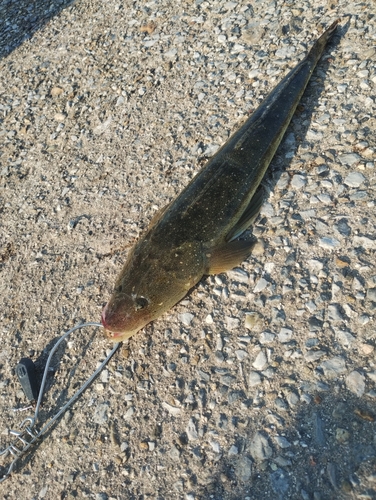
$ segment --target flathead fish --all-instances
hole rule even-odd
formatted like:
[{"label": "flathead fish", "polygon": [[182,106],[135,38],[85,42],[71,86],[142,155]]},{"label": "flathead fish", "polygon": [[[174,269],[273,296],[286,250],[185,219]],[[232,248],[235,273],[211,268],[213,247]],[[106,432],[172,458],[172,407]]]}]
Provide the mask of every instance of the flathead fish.
[{"label": "flathead fish", "polygon": [[224,272],[238,265],[250,255],[255,241],[241,241],[237,239],[252,223],[259,212],[262,202],[262,190],[257,190],[271,161],[301,98],[314,69],[338,23],[337,20],[319,37],[305,58],[284,77],[257,109],[206,164],[175,200],[164,209],[133,248],[115,284],[114,291],[102,314],[102,323],[111,339],[118,342],[129,337],[168,310],[184,297],[188,291],[206,275]]}]

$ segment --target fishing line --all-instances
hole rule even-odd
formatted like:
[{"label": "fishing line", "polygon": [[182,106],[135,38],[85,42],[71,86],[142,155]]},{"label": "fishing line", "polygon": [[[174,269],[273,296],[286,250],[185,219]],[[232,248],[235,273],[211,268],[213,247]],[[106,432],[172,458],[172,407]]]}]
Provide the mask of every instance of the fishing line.
[{"label": "fishing line", "polygon": [[89,386],[105,366],[114,354],[121,343],[116,343],[105,359],[95,371],[82,385],[68,401],[39,431],[35,427],[38,420],[39,412],[42,401],[47,377],[52,357],[59,346],[72,332],[89,326],[103,327],[100,323],[92,322],[77,325],[62,335],[50,352],[45,366],[41,386],[38,395],[37,382],[34,363],[28,358],[23,358],[15,369],[25,393],[29,400],[33,400],[37,399],[34,415],[25,418],[21,423],[18,430],[11,430],[9,434],[16,437],[13,441],[6,449],[0,451],[0,457],[13,457],[6,471],[6,466],[0,467],[0,483],[9,477],[13,471],[16,464],[19,459],[24,456],[34,443],[44,435],[59,418],[79,397]]}]

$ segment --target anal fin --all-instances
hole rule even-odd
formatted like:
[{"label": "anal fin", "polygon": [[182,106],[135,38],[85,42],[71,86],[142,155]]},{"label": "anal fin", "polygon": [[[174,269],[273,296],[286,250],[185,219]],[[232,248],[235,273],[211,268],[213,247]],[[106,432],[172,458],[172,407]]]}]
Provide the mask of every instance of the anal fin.
[{"label": "anal fin", "polygon": [[234,226],[227,235],[226,240],[230,242],[237,238],[250,226],[251,226],[256,219],[261,209],[264,199],[264,193],[263,189],[259,189],[253,196],[248,206],[240,218]]},{"label": "anal fin", "polygon": [[224,244],[205,253],[208,263],[206,274],[216,274],[230,270],[245,260],[251,253],[256,240],[232,241]]}]

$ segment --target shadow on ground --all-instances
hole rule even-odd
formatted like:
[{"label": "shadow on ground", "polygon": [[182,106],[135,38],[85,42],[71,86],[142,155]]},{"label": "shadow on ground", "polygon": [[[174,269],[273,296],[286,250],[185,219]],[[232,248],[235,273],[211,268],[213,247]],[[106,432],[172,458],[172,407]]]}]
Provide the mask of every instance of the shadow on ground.
[{"label": "shadow on ground", "polygon": [[0,59],[7,56],[9,54],[26,40],[31,38],[35,32],[47,24],[52,18],[58,14],[65,8],[73,4],[76,0],[39,0],[35,2],[31,2],[28,0],[3,0],[0,5]]},{"label": "shadow on ground", "polygon": [[290,426],[281,418],[280,427],[276,434],[284,436],[290,445],[283,448],[277,445],[272,435],[265,431],[257,432],[257,436],[262,436],[270,449],[264,447],[264,453],[272,455],[269,460],[257,462],[252,456],[255,446],[254,421],[243,436],[239,435],[236,445],[241,454],[240,456],[222,457],[219,463],[209,465],[213,471],[213,479],[201,498],[214,498],[218,500],[260,499],[271,498],[276,500],[293,499],[316,499],[325,500],[359,498],[376,498],[375,479],[376,459],[375,418],[376,404],[368,398],[359,398],[343,389],[336,393],[332,390],[318,394],[310,404],[300,406]]}]

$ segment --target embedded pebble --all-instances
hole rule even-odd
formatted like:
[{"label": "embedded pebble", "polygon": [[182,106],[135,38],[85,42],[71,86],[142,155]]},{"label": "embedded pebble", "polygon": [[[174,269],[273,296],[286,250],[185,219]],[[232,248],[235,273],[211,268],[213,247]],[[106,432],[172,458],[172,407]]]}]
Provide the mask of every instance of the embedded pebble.
[{"label": "embedded pebble", "polygon": [[331,237],[323,237],[319,239],[319,246],[323,248],[331,250],[340,246],[340,242],[335,238]]},{"label": "embedded pebble", "polygon": [[358,187],[362,185],[365,180],[365,179],[364,175],[359,172],[351,172],[344,180],[344,182],[347,186],[352,187]]},{"label": "embedded pebble", "polygon": [[292,407],[296,406],[299,402],[299,397],[295,392],[291,391],[289,391],[286,395],[286,400],[288,404]]},{"label": "embedded pebble", "polygon": [[263,291],[269,284],[267,280],[265,278],[261,278],[257,281],[256,285],[253,290],[255,293]]},{"label": "embedded pebble", "polygon": [[262,381],[260,374],[256,372],[252,371],[249,373],[248,383],[250,387],[254,387],[260,384]]},{"label": "embedded pebble", "polygon": [[213,318],[211,314],[208,314],[205,319],[206,324],[213,324]]},{"label": "embedded pebble", "polygon": [[263,255],[265,250],[265,244],[262,239],[261,241],[260,238],[254,245],[251,252],[253,256],[258,257]]},{"label": "embedded pebble", "polygon": [[240,320],[237,318],[235,318],[227,316],[225,319],[226,319],[226,325],[228,330],[231,331],[239,327],[240,323]]},{"label": "embedded pebble", "polygon": [[259,432],[256,432],[251,439],[249,443],[249,450],[252,457],[255,461],[263,461],[269,459],[272,455],[272,449],[268,442],[268,438],[263,434]]},{"label": "embedded pebble", "polygon": [[330,482],[334,490],[336,490],[338,489],[337,480],[337,476],[336,467],[334,463],[328,463],[327,467],[327,471]]},{"label": "embedded pebble", "polygon": [[183,314],[179,314],[179,318],[182,323],[186,326],[190,326],[191,323],[194,317],[195,316],[191,313],[181,313]]},{"label": "embedded pebble", "polygon": [[342,345],[346,347],[350,347],[355,343],[356,339],[350,332],[343,330],[336,330],[335,335],[336,333],[336,338]]},{"label": "embedded pebble", "polygon": [[236,350],[235,353],[239,361],[243,361],[248,357],[248,353],[246,351],[242,350]]},{"label": "embedded pebble", "polygon": [[262,332],[259,336],[259,340],[260,344],[265,344],[273,342],[276,336],[276,335],[270,332],[264,331],[266,332]]},{"label": "embedded pebble", "polygon": [[235,468],[235,473],[238,480],[244,483],[247,483],[251,477],[252,471],[252,460],[245,456],[243,456],[239,458]]},{"label": "embedded pebble", "polygon": [[358,162],[362,158],[356,153],[346,153],[348,154],[343,154],[338,156],[339,161],[344,165],[352,166],[354,164]]},{"label": "embedded pebble", "polygon": [[96,424],[103,425],[107,422],[108,418],[109,403],[105,402],[97,406],[94,411],[93,416],[93,420]]},{"label": "embedded pebble", "polygon": [[339,426],[336,430],[335,435],[337,441],[341,443],[344,443],[348,441],[350,437],[350,433],[345,429],[339,428]]},{"label": "embedded pebble", "polygon": [[291,183],[291,187],[295,189],[301,189],[306,185],[307,181],[306,177],[302,175],[298,174],[295,174],[292,178]]},{"label": "embedded pebble", "polygon": [[240,268],[236,268],[228,272],[227,275],[229,279],[242,283],[248,283],[249,281],[249,274],[244,270]]},{"label": "embedded pebble", "polygon": [[245,326],[250,330],[256,332],[260,332],[264,325],[264,319],[262,315],[260,313],[256,312],[246,312],[245,315]]},{"label": "embedded pebble", "polygon": [[256,21],[251,21],[245,28],[242,33],[242,37],[247,43],[252,44],[257,44],[262,38],[264,34],[264,29],[261,25],[260,22],[255,20]]},{"label": "embedded pebble", "polygon": [[274,436],[274,439],[279,447],[283,449],[287,448],[291,446],[291,443],[283,436]]},{"label": "embedded pebble", "polygon": [[324,373],[327,378],[332,378],[337,377],[344,373],[346,371],[346,367],[345,360],[341,357],[334,357],[321,363],[320,367],[323,369]]},{"label": "embedded pebble", "polygon": [[267,358],[265,353],[263,352],[265,351],[260,351],[256,357],[255,361],[254,361],[252,366],[256,369],[258,370],[262,370],[266,365],[267,363]]},{"label": "embedded pebble", "polygon": [[316,361],[322,357],[325,353],[324,351],[318,350],[311,350],[307,351],[304,357],[307,362],[312,362]]},{"label": "embedded pebble", "polygon": [[328,319],[331,321],[343,321],[344,317],[343,313],[341,311],[339,304],[332,304],[328,306]]},{"label": "embedded pebble", "polygon": [[324,445],[326,441],[325,437],[323,420],[317,412],[316,411],[313,415],[313,435],[316,442],[319,446],[323,446]]},{"label": "embedded pebble", "polygon": [[232,445],[229,450],[228,452],[228,456],[234,456],[238,454],[239,452],[238,448],[234,445]]},{"label": "embedded pebble", "polygon": [[357,371],[352,371],[346,378],[346,386],[348,389],[359,397],[360,397],[364,394],[365,390],[365,377]]},{"label": "embedded pebble", "polygon": [[376,239],[371,238],[367,236],[361,236],[355,235],[353,239],[354,245],[357,246],[362,246],[367,249],[375,249],[376,247]]},{"label": "embedded pebble", "polygon": [[366,297],[369,300],[375,301],[376,303],[376,288],[370,288],[367,290]]},{"label": "embedded pebble", "polygon": [[198,434],[197,430],[196,425],[193,419],[190,419],[186,428],[187,438],[188,436],[189,441],[193,441],[198,440],[199,437]]},{"label": "embedded pebble", "polygon": [[276,495],[276,500],[284,499],[287,492],[290,486],[290,484],[286,473],[282,469],[278,469],[270,474],[270,481],[273,489]]},{"label": "embedded pebble", "polygon": [[180,415],[181,411],[182,410],[178,407],[173,406],[169,404],[166,402],[162,402],[162,405],[171,415],[176,416]]},{"label": "embedded pebble", "polygon": [[277,336],[279,341],[282,343],[285,343],[290,342],[293,336],[293,333],[291,329],[286,328],[282,328]]}]

